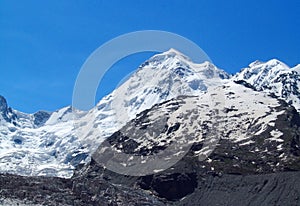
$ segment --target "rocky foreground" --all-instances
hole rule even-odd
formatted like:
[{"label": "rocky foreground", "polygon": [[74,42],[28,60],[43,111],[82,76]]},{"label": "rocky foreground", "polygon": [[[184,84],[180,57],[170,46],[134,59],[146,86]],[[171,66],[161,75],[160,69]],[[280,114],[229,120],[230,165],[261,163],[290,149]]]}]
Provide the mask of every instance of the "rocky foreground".
[{"label": "rocky foreground", "polygon": [[109,182],[109,176],[102,176],[96,172],[93,174],[89,174],[85,176],[80,176],[70,179],[43,177],[25,177],[13,175],[0,175],[1,193],[0,205],[5,205],[104,205],[176,205],[267,205],[300,205],[300,172],[285,172],[269,174],[255,175],[235,175],[225,174],[221,176],[210,175],[202,176],[175,174],[168,176],[138,178],[138,181],[147,191],[133,186],[137,180],[135,178],[121,177],[113,181],[126,183],[127,187]]}]

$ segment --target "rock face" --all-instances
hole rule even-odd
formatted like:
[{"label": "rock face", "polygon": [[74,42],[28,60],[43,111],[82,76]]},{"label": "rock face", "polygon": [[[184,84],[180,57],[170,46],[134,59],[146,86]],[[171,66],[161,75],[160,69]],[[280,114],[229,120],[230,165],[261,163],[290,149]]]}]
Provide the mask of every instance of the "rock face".
[{"label": "rock face", "polygon": [[7,111],[7,104],[6,99],[2,96],[0,94],[0,112],[2,113],[6,113]]},{"label": "rock face", "polygon": [[164,198],[171,201],[177,201],[186,196],[194,192],[195,190],[198,186],[197,175],[194,173],[173,173],[169,174],[166,174],[158,176],[148,176],[141,178],[141,182],[139,184],[142,189],[155,191],[156,192],[158,197]]},{"label": "rock face", "polygon": [[1,123],[1,119],[5,121],[5,122],[14,123],[12,124],[16,125],[15,119],[16,121],[16,115],[15,115],[10,107],[8,107],[6,99],[2,96],[0,94],[0,121]]},{"label": "rock face", "polygon": [[33,114],[34,118],[34,124],[39,127],[40,126],[41,126],[50,118],[51,114],[51,113],[44,111],[39,111]]}]

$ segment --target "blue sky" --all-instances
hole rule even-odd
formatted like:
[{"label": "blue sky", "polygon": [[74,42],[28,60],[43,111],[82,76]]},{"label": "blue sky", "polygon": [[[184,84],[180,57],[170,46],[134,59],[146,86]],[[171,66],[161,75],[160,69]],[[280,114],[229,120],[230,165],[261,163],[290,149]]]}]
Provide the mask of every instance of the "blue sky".
[{"label": "blue sky", "polygon": [[[293,67],[300,62],[300,1],[296,0],[285,1],[281,0],[253,0],[249,1],[233,0],[224,1],[220,0],[162,0],[119,1],[113,0],[50,0],[46,1],[32,0],[0,0],[0,94],[6,97],[10,106],[21,111],[30,113],[40,110],[47,110],[52,111],[71,104],[73,88],[77,74],[85,60],[94,50],[107,41],[119,35],[129,32],[141,30],[162,30],[176,33],[188,38],[198,44],[209,56],[216,65],[233,74],[256,59],[265,61],[275,57]],[[120,80],[154,53],[144,53],[132,56],[117,63],[109,72],[101,83],[97,96],[98,99],[113,90]]]}]

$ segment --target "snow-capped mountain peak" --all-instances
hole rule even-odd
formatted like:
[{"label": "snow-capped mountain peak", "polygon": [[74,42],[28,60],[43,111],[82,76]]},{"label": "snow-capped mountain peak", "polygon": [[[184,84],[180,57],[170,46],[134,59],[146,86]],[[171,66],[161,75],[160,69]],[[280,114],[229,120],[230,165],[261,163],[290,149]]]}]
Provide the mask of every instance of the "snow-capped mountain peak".
[{"label": "snow-capped mountain peak", "polygon": [[244,80],[256,87],[257,89],[261,90],[261,86],[262,87],[266,85],[271,81],[278,77],[281,73],[285,73],[291,71],[289,67],[287,65],[280,61],[276,59],[272,59],[267,62],[256,61],[250,64],[249,67],[242,69],[242,71],[236,75],[235,75],[234,79],[240,80]]},{"label": "snow-capped mountain peak", "polygon": [[250,64],[248,68],[244,68],[240,73],[236,74],[233,78],[233,80],[238,81],[245,81],[259,91],[265,91],[269,93],[272,93],[290,103],[294,105],[296,109],[300,110],[300,77],[299,68],[295,67],[296,68],[291,68],[284,63],[276,59],[272,59],[267,62],[256,61]]},{"label": "snow-capped mountain peak", "polygon": [[180,61],[185,61],[192,62],[190,58],[178,51],[178,50],[172,48],[167,51],[162,53],[157,54],[152,57],[147,61],[145,62],[153,62],[151,63],[158,62],[162,62],[168,59],[176,59]]},{"label": "snow-capped mountain peak", "polygon": [[[151,108],[155,105],[182,95],[187,96],[199,96],[206,92],[211,88],[222,85],[224,80],[230,77],[225,71],[219,69],[211,63],[207,62],[199,64],[195,64],[187,57],[174,49],[170,49],[169,51],[155,55],[140,66],[137,71],[130,76],[131,77],[110,94],[102,99],[93,110],[90,114],[90,119],[95,119],[95,124],[94,128],[100,130],[93,133],[98,135],[93,137],[88,132],[84,132],[88,129],[82,129],[81,137],[83,141],[90,145],[96,139],[100,141],[122,127],[125,123],[134,118],[141,112]],[[93,150],[99,145],[92,144]]]},{"label": "snow-capped mountain peak", "polygon": [[251,67],[255,67],[255,66],[265,63],[259,60],[255,60],[255,61],[249,64],[250,69]]},{"label": "snow-capped mountain peak", "polygon": [[225,72],[215,67],[212,63],[206,62],[199,64],[195,64],[187,57],[174,49],[170,49],[170,50],[161,54],[157,54],[141,65],[137,71],[123,84],[113,92],[113,98],[116,108],[127,108],[127,112],[130,118],[134,118],[136,114],[150,108],[154,105],[181,95],[198,95],[206,91],[208,87],[216,86],[220,85],[223,79],[228,79],[229,75]]},{"label": "snow-capped mountain peak", "polygon": [[268,65],[273,67],[277,65],[281,65],[283,67],[289,68],[289,66],[288,66],[284,63],[281,61],[277,59],[271,59],[266,62],[258,60],[256,60],[253,62],[249,64],[249,68],[251,68],[261,65]]},{"label": "snow-capped mountain peak", "polygon": [[261,80],[266,77],[269,78],[271,78],[277,75],[279,73],[277,72],[287,71],[290,69],[286,64],[276,59],[272,59],[266,62],[258,61],[258,60],[251,63],[248,68],[244,68],[238,75],[245,79],[246,80],[250,80],[256,76],[259,75]]},{"label": "snow-capped mountain peak", "polygon": [[229,75],[224,71],[218,68],[212,63],[208,61],[207,61],[200,63],[194,63],[190,58],[178,51],[174,49],[171,49],[167,51],[160,54],[157,54],[152,57],[148,60],[143,63],[139,68],[139,69],[143,69],[148,67],[152,67],[152,69],[160,70],[161,69],[165,69],[176,70],[173,72],[178,72],[179,75],[183,75],[186,71],[190,73],[192,72],[196,73],[200,72],[201,73],[208,73],[210,74],[202,77],[205,78],[211,78],[214,76],[211,74],[215,74],[215,77],[219,78],[219,74],[222,74],[223,78],[229,78]]}]

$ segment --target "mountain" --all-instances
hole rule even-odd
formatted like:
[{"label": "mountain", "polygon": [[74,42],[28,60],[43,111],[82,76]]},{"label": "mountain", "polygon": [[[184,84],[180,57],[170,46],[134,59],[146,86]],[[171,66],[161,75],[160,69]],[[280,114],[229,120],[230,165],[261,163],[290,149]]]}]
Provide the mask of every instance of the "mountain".
[{"label": "mountain", "polygon": [[181,95],[200,95],[208,90],[208,89],[222,84],[222,82],[230,77],[226,72],[217,68],[212,64],[208,62],[197,64],[193,63],[188,57],[173,49],[168,51],[154,56],[142,64],[134,74],[119,87],[110,94],[103,98],[94,108],[87,112],[79,111],[69,106],[53,112],[40,111],[34,114],[27,114],[14,110],[8,106],[4,96],[0,98],[1,107],[0,138],[1,143],[0,148],[0,171],[14,174],[25,175],[39,175],[66,177],[72,177],[74,168],[79,164],[90,161],[90,156],[104,140],[116,131],[122,128],[125,123],[134,118],[139,113],[150,108],[154,105]]},{"label": "mountain", "polygon": [[83,112],[71,107],[66,107],[53,112],[40,111],[34,114],[27,114],[11,109],[4,98],[0,96],[0,169],[2,173],[13,173],[0,175],[0,204],[75,205],[159,205],[300,205],[300,180],[300,142],[299,65],[292,68],[277,60],[271,60],[265,63],[256,61],[232,77],[209,62],[195,64],[186,56],[173,49],[166,52],[154,56],[142,64],[133,75],[89,111]]}]

